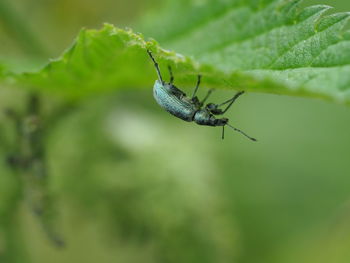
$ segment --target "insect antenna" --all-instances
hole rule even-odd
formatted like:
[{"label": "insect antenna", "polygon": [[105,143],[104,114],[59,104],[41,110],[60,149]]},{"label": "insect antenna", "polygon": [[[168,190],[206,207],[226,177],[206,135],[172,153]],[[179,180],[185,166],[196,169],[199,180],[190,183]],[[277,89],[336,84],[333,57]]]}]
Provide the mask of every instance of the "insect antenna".
[{"label": "insect antenna", "polygon": [[239,129],[236,128],[227,123],[226,125],[233,129],[234,130],[240,133],[249,139],[253,141],[257,141],[257,139],[256,139],[252,137],[251,137],[244,132]]},{"label": "insect antenna", "polygon": [[147,50],[147,52],[152,60],[155,66],[158,76],[159,79],[162,84],[164,84],[161,74],[158,63],[157,63],[152,54],[150,50]]}]

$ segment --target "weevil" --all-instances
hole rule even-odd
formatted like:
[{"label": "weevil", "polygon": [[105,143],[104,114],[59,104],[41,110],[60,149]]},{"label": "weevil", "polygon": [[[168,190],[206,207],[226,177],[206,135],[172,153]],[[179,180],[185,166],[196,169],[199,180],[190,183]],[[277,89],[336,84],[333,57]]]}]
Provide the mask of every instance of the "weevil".
[{"label": "weevil", "polygon": [[[214,89],[209,90],[204,98],[200,101],[196,95],[201,81],[201,75],[198,75],[196,86],[191,97],[190,98],[181,90],[174,85],[174,77],[170,66],[168,66],[170,77],[170,82],[165,82],[162,77],[160,69],[158,64],[151,52],[148,49],[147,52],[152,60],[157,72],[158,78],[155,82],[153,89],[153,95],[158,104],[169,113],[185,121],[189,122],[193,121],[199,125],[214,126],[222,126],[222,139],[224,139],[224,130],[225,126],[229,127],[245,136],[252,141],[257,141],[255,138],[251,137],[241,130],[232,126],[228,123],[229,119],[227,118],[216,118],[215,115],[222,115],[227,112],[236,100],[238,98],[245,92],[243,91],[239,91],[230,99],[220,104],[209,103],[205,105],[205,103]],[[223,106],[228,105],[223,109],[219,108]]]}]

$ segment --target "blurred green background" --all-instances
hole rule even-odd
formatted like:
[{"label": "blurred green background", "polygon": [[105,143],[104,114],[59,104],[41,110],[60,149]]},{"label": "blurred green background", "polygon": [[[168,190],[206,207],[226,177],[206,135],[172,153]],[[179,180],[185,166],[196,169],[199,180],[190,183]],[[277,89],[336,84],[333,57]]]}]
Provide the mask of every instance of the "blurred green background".
[{"label": "blurred green background", "polygon": [[[237,262],[241,263],[322,262],[342,263],[350,262],[350,141],[347,137],[350,133],[350,111],[348,107],[317,100],[251,93],[242,97],[227,115],[236,126],[260,140],[255,144],[227,129],[225,141],[220,140],[221,130],[189,124],[170,116],[156,105],[151,90],[153,83],[145,83],[145,89],[124,91],[87,99],[72,108],[57,121],[45,138],[45,144],[49,181],[43,188],[53,199],[49,208],[54,212],[50,219],[54,233],[65,241],[65,247],[55,247],[44,220],[34,215],[30,203],[32,198],[31,185],[23,185],[22,178],[13,172],[4,161],[16,144],[14,125],[3,113],[0,117],[0,203],[0,262],[10,263],[15,262],[101,262]],[[59,55],[72,41],[81,27],[98,28],[105,22],[137,28],[136,21],[150,10],[157,10],[163,3],[158,0],[147,1],[77,0],[0,0],[0,61],[19,70],[32,69]],[[25,108],[26,93],[22,91],[0,87],[0,108]],[[350,11],[350,4],[347,0],[329,1],[312,0],[303,4],[328,4],[335,7],[334,11]],[[231,91],[217,91],[212,101],[220,101],[232,95]],[[63,103],[50,97],[48,104]],[[50,105],[44,105],[44,110],[51,111]]]}]

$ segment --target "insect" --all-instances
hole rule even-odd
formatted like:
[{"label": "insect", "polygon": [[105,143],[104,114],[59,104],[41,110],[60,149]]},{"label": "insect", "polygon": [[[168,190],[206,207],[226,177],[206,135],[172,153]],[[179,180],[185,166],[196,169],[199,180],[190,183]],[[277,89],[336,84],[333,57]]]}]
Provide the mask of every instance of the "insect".
[{"label": "insect", "polygon": [[[196,95],[201,81],[201,75],[198,75],[197,83],[191,98],[187,97],[185,93],[173,84],[174,79],[170,65],[168,68],[170,75],[170,82],[168,83],[163,80],[158,63],[157,63],[152,54],[148,49],[147,52],[152,60],[157,72],[158,78],[155,82],[153,89],[153,95],[158,104],[167,111],[173,115],[185,121],[189,122],[193,121],[199,125],[214,126],[222,126],[222,139],[224,139],[224,130],[225,126],[229,127],[245,136],[252,141],[256,141],[256,139],[251,137],[239,129],[234,127],[228,123],[229,119],[227,118],[216,118],[215,115],[223,115],[231,107],[238,97],[245,93],[243,91],[237,92],[232,98],[220,104],[209,103],[204,106],[205,103],[213,91],[211,88],[201,102]],[[223,106],[228,105],[223,109],[219,108]]]}]

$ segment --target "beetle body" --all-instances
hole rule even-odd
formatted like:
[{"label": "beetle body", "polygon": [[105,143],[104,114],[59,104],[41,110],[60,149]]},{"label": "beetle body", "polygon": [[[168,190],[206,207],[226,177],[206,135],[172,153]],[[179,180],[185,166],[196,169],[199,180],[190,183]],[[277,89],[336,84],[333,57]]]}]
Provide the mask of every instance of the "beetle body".
[{"label": "beetle body", "polygon": [[[213,91],[209,89],[208,93],[201,102],[196,95],[201,80],[201,76],[199,75],[196,87],[191,98],[187,97],[184,92],[176,87],[173,83],[174,78],[170,67],[169,66],[170,78],[170,82],[168,83],[164,82],[162,78],[158,64],[153,57],[151,52],[147,50],[148,53],[156,68],[158,76],[158,80],[156,80],[153,89],[153,95],[158,104],[169,113],[185,121],[189,122],[193,121],[199,125],[214,126],[222,126],[222,138],[224,138],[224,127],[228,126],[252,140],[255,141],[257,140],[249,136],[242,131],[230,125],[227,118],[216,118],[215,115],[222,115],[229,109],[237,98],[244,93],[243,91],[239,92],[232,98],[221,104],[208,103],[204,107],[204,103]],[[224,105],[228,104],[224,110],[220,109],[219,107]]]},{"label": "beetle body", "polygon": [[215,117],[207,108],[201,109],[201,104],[198,100],[198,98],[192,99],[188,98],[184,92],[179,89],[174,85],[170,83],[166,83],[162,84],[159,80],[156,80],[153,90],[153,94],[155,99],[160,106],[167,111],[173,115],[185,121],[189,122],[193,121],[200,125],[213,126],[223,126],[227,123],[228,119],[224,118],[220,119],[215,118]]},{"label": "beetle body", "polygon": [[159,80],[156,80],[153,90],[153,94],[155,99],[160,106],[167,111],[173,115],[185,121],[192,122],[195,114],[198,109],[196,105],[192,103],[190,99],[186,97],[186,94],[171,84],[165,84],[167,83],[162,84]]}]

